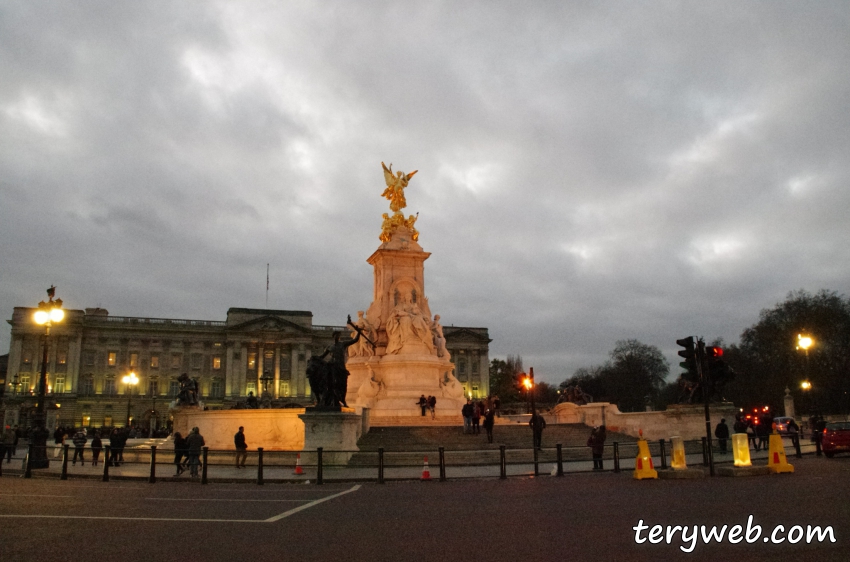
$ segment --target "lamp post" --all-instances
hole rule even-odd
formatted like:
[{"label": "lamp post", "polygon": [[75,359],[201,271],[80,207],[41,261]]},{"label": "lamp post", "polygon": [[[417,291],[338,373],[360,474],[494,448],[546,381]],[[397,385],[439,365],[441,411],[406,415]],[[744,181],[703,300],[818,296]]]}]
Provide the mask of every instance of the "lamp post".
[{"label": "lamp post", "polygon": [[538,425],[535,401],[535,388],[533,368],[530,366],[528,375],[524,377],[523,384],[527,390],[528,396],[530,397],[532,417],[531,422],[533,437],[534,447],[535,451],[539,447],[538,438],[538,430],[537,425]]},{"label": "lamp post", "polygon": [[[805,358],[806,365],[805,370],[806,378],[801,384],[801,389],[807,393],[812,389],[812,385],[810,381],[810,374],[809,349],[814,343],[813,339],[808,335],[798,334],[798,337],[796,349],[798,350],[802,349],[805,354]],[[810,395],[809,406],[811,409],[814,406],[811,393]]]},{"label": "lamp post", "polygon": [[49,468],[46,449],[47,439],[49,432],[46,427],[46,415],[45,411],[47,375],[48,349],[50,330],[53,324],[61,322],[64,317],[61,298],[54,301],[55,289],[53,285],[47,290],[48,302],[42,301],[38,304],[38,309],[34,315],[35,323],[45,327],[45,332],[43,336],[43,349],[41,369],[38,388],[38,399],[34,419],[36,426],[32,432],[31,439],[31,452],[29,456],[29,469]]},{"label": "lamp post", "polygon": [[128,428],[130,427],[131,417],[131,409],[132,391],[133,387],[138,384],[139,380],[135,373],[131,371],[130,373],[122,378],[122,382],[127,386],[128,397],[127,420],[126,424]]}]

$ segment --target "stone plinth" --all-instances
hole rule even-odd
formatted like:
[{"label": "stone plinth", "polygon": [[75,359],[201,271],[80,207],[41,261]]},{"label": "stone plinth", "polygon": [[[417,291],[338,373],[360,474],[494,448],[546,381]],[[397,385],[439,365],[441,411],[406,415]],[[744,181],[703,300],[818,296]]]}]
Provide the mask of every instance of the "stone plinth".
[{"label": "stone plinth", "polygon": [[235,450],[234,437],[239,427],[243,425],[248,448],[253,451],[262,446],[267,451],[299,451],[304,449],[305,441],[305,423],[298,417],[306,411],[302,408],[282,409],[240,409],[205,411],[195,408],[189,407],[173,409],[174,419],[173,430],[187,436],[192,427],[198,427],[201,434],[210,450]]},{"label": "stone plinth", "polygon": [[306,462],[311,464],[315,462],[315,450],[319,447],[323,448],[323,462],[330,464],[340,464],[345,463],[349,460],[353,453],[359,451],[357,441],[363,418],[352,409],[343,407],[336,411],[308,408],[303,413],[299,413],[298,417],[304,425],[304,439],[303,448],[306,453],[302,456]]}]

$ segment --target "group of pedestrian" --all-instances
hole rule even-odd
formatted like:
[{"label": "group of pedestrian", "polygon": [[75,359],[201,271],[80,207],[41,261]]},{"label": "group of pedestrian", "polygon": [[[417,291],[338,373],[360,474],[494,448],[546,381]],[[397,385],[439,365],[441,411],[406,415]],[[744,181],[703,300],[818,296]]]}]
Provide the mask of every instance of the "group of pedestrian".
[{"label": "group of pedestrian", "polygon": [[421,409],[421,416],[425,417],[427,413],[430,412],[431,418],[435,419],[436,396],[430,395],[427,397],[423,394],[422,394],[419,399],[416,403]]},{"label": "group of pedestrian", "polygon": [[205,443],[204,437],[200,434],[198,427],[194,427],[184,439],[180,432],[175,432],[174,437],[174,449],[175,453],[174,462],[176,469],[175,477],[179,476],[184,472],[187,467],[190,471],[190,477],[195,478],[200,476],[199,471],[201,467],[201,453]]}]

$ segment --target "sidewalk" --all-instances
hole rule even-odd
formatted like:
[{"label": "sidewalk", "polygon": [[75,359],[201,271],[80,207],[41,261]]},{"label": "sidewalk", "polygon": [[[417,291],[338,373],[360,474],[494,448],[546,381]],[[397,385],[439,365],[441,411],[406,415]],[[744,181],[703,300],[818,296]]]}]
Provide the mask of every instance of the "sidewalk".
[{"label": "sidewalk", "polygon": [[[258,470],[255,453],[249,457],[252,463],[240,470],[229,463],[232,452],[217,452],[207,465],[207,482],[258,482]],[[150,446],[140,445],[124,453],[129,460],[118,467],[110,467],[108,472],[109,480],[150,480]],[[265,483],[316,483],[317,467],[313,465],[303,465],[303,475],[295,475],[294,464],[283,465],[270,454],[263,466],[262,478]],[[423,458],[415,464],[394,464],[391,457],[385,458],[384,480],[418,480],[423,477],[424,459],[427,454],[431,479],[439,479],[438,456],[434,453],[416,453]],[[348,482],[377,481],[379,467],[333,465],[325,463],[322,468],[323,481],[328,482]],[[497,464],[473,465],[446,465],[446,479],[473,478],[499,478],[501,467]],[[172,449],[158,450],[155,475],[157,481],[175,481],[200,482],[201,478],[191,479],[188,469],[176,477]],[[86,463],[74,465],[70,462],[73,452],[71,448],[67,468],[67,479],[84,479],[102,480],[104,475],[103,457],[97,467],[91,466],[90,450],[86,450]],[[23,476],[25,447],[19,447],[12,463],[3,463],[3,476]],[[506,474],[510,477],[527,477],[535,475],[533,462],[506,463]],[[62,459],[54,459],[50,450],[50,468],[32,471],[33,477],[59,478],[62,472]],[[564,461],[563,468],[565,473],[593,472],[592,460]],[[538,462],[538,474],[543,475],[555,475],[556,463],[550,460]],[[634,468],[636,458],[625,456],[620,459],[620,472],[628,474]],[[768,451],[750,451],[754,466],[767,464]],[[690,468],[702,467],[703,460],[701,452],[685,455]],[[714,451],[715,465],[731,464],[733,460],[731,451],[724,454]],[[813,455],[815,451],[814,443],[806,442],[801,444],[802,454]],[[786,454],[792,465],[796,456],[792,446],[786,445]],[[606,455],[604,472],[613,472],[613,459]],[[656,468],[662,467],[660,456],[656,455],[652,458]],[[140,459],[130,462],[130,457]],[[670,462],[668,450],[667,467]]]}]

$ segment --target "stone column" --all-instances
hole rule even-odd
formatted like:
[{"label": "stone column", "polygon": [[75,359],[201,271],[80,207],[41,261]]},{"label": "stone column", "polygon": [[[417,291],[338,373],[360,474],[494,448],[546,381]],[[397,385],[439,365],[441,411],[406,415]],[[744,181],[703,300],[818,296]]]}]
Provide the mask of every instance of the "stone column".
[{"label": "stone column", "polygon": [[281,347],[279,342],[277,342],[275,347],[274,370],[274,386],[272,394],[275,399],[279,398],[280,378]]},{"label": "stone column", "polygon": [[[21,363],[22,345],[23,340],[22,336],[14,334],[12,337],[12,341],[9,354],[6,380],[6,384],[12,381],[15,375],[19,373],[20,363]],[[18,387],[18,392],[20,393],[22,387]],[[12,388],[10,393],[14,393],[14,389]],[[8,394],[9,389],[5,390]]]},{"label": "stone column", "polygon": [[239,385],[237,392],[239,396],[247,395],[246,389],[247,379],[247,364],[248,352],[246,342],[241,342],[240,349],[240,360],[238,366],[237,381]]},{"label": "stone column", "polygon": [[793,418],[795,417],[795,410],[794,399],[789,388],[787,386],[785,390],[784,402],[784,406],[785,416]]},{"label": "stone column", "polygon": [[234,361],[233,342],[226,342],[225,375],[225,396],[230,397],[236,395],[238,396],[238,387],[235,383],[234,378]]},{"label": "stone column", "polygon": [[482,389],[483,396],[490,396],[489,381],[489,363],[487,354],[481,350],[479,358],[480,362],[481,384],[480,388]]},{"label": "stone column", "polygon": [[79,381],[81,357],[82,333],[78,332],[70,337],[67,361],[67,367],[66,378],[70,384],[71,392],[79,394]]}]

